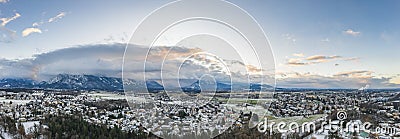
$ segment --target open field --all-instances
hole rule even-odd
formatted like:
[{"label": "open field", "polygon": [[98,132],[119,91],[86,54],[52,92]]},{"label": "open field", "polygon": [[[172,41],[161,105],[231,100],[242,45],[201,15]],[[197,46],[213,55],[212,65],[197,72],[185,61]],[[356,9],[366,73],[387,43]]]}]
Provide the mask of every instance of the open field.
[{"label": "open field", "polygon": [[125,95],[123,95],[112,93],[88,93],[88,96],[90,96],[94,98],[97,98],[109,100],[113,100],[126,99]]},{"label": "open field", "polygon": [[35,101],[33,100],[21,100],[7,99],[4,97],[0,97],[0,103],[4,103],[2,102],[8,103],[12,102],[12,104],[13,106],[23,104],[25,104],[31,101]]}]

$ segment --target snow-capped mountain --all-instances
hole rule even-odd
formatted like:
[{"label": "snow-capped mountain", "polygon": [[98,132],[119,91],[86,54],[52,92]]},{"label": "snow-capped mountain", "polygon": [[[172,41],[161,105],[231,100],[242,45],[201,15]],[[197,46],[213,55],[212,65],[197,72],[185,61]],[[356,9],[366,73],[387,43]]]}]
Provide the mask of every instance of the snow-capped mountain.
[{"label": "snow-capped mountain", "polygon": [[[47,81],[43,81],[41,82],[29,79],[1,79],[0,82],[0,88],[34,88],[53,89],[57,89],[78,90],[93,90],[116,91],[123,91],[123,83],[121,78],[109,77],[89,75],[76,75],[64,74],[60,74]],[[129,80],[129,82],[134,82],[134,80]]]},{"label": "snow-capped mountain", "polygon": [[0,79],[0,88],[34,88],[38,83],[36,81],[29,79],[24,79],[20,78],[16,79],[10,78],[6,78],[8,79]]},{"label": "snow-capped mountain", "polygon": [[152,80],[148,81],[146,81],[146,84],[148,92],[155,93],[159,92],[164,90],[164,88],[161,84],[156,81]]},{"label": "snow-capped mountain", "polygon": [[90,75],[74,75],[64,74],[60,74],[46,82],[41,83],[40,86],[42,88],[63,89],[84,90],[101,90],[114,91],[123,90],[123,83],[121,78],[109,77],[98,76]]},{"label": "snow-capped mountain", "polygon": [[[100,76],[90,75],[81,75],[59,74],[47,81],[38,82],[34,80],[28,79],[0,79],[0,88],[31,88],[54,89],[79,90],[93,90],[116,91],[124,91],[124,83],[121,78]],[[166,89],[162,84],[167,85],[166,87],[169,89],[173,88],[174,89],[192,93],[199,93],[202,91],[229,92],[234,91],[244,91],[248,90],[253,91],[258,91],[264,88],[272,88],[272,86],[259,84],[237,83],[230,83],[210,81],[201,80],[203,81],[188,79],[183,79],[179,80],[181,88],[179,85],[171,86],[176,84],[170,83],[167,80],[162,83],[158,80],[149,80],[143,83],[130,79],[125,82],[125,87],[142,88],[146,86],[147,91],[154,93],[162,91]],[[134,88],[129,90],[135,90]]]}]

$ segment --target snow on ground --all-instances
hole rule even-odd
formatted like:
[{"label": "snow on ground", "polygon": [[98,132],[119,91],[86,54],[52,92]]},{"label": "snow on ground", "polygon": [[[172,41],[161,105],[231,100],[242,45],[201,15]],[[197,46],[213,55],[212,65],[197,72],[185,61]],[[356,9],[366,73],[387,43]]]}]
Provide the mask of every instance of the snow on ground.
[{"label": "snow on ground", "polygon": [[[13,139],[13,136],[9,134],[6,132],[1,132],[0,136],[2,136],[0,138],[9,139]],[[0,127],[0,130],[3,131],[3,129],[4,128]]]},{"label": "snow on ground", "polygon": [[11,100],[13,106],[17,105],[18,104],[25,104],[31,102],[29,101],[34,101],[32,100],[19,100],[9,99],[5,99],[5,97],[0,97],[0,103],[6,102],[4,103],[10,103]]},{"label": "snow on ground", "polygon": [[114,93],[89,93],[88,95],[94,98],[99,98],[109,100],[115,100],[126,99],[125,95],[122,95]]},{"label": "snow on ground", "polygon": [[21,123],[24,127],[26,135],[27,134],[32,133],[30,132],[34,130],[34,127],[35,123],[38,127],[40,125],[39,122],[40,121],[30,121],[26,122],[23,122]]}]

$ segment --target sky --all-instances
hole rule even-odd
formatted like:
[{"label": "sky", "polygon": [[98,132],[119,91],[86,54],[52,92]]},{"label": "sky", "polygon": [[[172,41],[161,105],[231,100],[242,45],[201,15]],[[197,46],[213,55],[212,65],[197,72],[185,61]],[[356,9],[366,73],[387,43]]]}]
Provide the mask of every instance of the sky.
[{"label": "sky", "polygon": [[[270,43],[275,60],[276,86],[281,87],[310,88],[360,88],[366,86],[373,88],[400,88],[400,64],[395,60],[400,59],[400,39],[400,9],[400,1],[392,0],[373,1],[335,0],[324,1],[316,0],[301,1],[291,0],[269,0],[265,1],[253,0],[232,0],[228,1],[245,10],[254,17],[263,29]],[[66,72],[90,74],[109,74],[105,71],[113,71],[113,76],[119,76],[118,69],[121,63],[115,61],[121,60],[123,43],[128,42],[130,36],[138,24],[150,13],[170,1],[155,0],[151,1],[138,0],[106,1],[65,1],[35,0],[31,1],[9,0],[0,0],[0,76],[5,77],[11,76],[37,78],[37,73],[44,75],[57,74],[57,72]],[[83,65],[92,65],[87,67],[78,65],[74,69],[56,64],[79,63]],[[115,54],[108,54],[100,50],[99,47],[112,48],[116,48]],[[82,49],[89,50],[81,55],[73,55]],[[43,62],[43,56],[48,56],[47,59],[56,59],[49,62]],[[93,54],[93,59],[86,58],[88,54]],[[115,56],[105,58],[105,54]],[[101,65],[108,61],[110,65]],[[188,56],[185,50],[183,56]],[[91,59],[86,61],[82,59]]]}]

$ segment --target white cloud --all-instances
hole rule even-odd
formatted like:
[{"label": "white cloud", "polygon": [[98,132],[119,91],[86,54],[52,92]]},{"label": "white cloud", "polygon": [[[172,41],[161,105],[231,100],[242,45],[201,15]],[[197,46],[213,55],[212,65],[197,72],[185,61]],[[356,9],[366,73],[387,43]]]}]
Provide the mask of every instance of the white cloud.
[{"label": "white cloud", "polygon": [[347,61],[357,61],[361,59],[358,57],[351,57],[349,58],[345,58],[342,60]]},{"label": "white cloud", "polygon": [[7,3],[9,1],[7,0],[0,0],[0,3]]},{"label": "white cloud", "polygon": [[45,23],[42,21],[38,22],[34,22],[32,25],[32,27],[37,27],[42,25],[43,24]]},{"label": "white cloud", "polygon": [[372,77],[373,72],[371,71],[364,70],[362,71],[352,71],[340,72],[336,74],[334,74],[334,76],[339,77],[346,77],[361,78],[372,78],[373,76]]},{"label": "white cloud", "polygon": [[299,66],[308,65],[312,63],[304,62],[303,61],[301,58],[291,58],[289,59],[288,60],[287,65],[294,66]]},{"label": "white cloud", "polygon": [[31,25],[34,27],[35,27],[39,26],[39,23],[37,22],[35,22]]},{"label": "white cloud", "polygon": [[2,22],[0,25],[4,27],[5,26],[10,22],[20,17],[21,15],[18,13],[14,13],[16,14],[12,17],[8,18],[0,18],[0,22],[1,20]]},{"label": "white cloud", "polygon": [[324,38],[326,39],[322,39],[321,42],[325,42],[326,43],[330,42],[329,38]]},{"label": "white cloud", "polygon": [[31,34],[32,33],[42,33],[42,31],[38,28],[27,28],[22,31],[22,36],[25,37]]},{"label": "white cloud", "polygon": [[[355,61],[357,62],[361,59],[358,57],[349,57],[349,58],[336,55],[329,56],[323,55],[315,55],[306,57],[303,53],[293,53],[295,54],[291,54],[296,58],[288,58],[287,61],[286,65],[293,66],[302,66],[316,64],[328,62],[335,61],[340,61],[338,60],[347,61]],[[335,64],[335,66],[338,66],[340,64]]]},{"label": "white cloud", "polygon": [[60,13],[54,17],[51,18],[47,21],[50,23],[58,20],[59,19],[64,18],[62,17],[66,16],[66,13],[64,12],[62,12]]},{"label": "white cloud", "polygon": [[335,56],[337,55],[332,56],[328,56],[318,55],[313,55],[315,56],[310,56],[305,59],[308,60],[317,60],[315,61],[321,60],[325,60],[332,59],[341,58],[341,56]]},{"label": "white cloud", "polygon": [[304,56],[304,54],[294,54],[292,55],[298,58],[290,58],[288,59],[286,64],[292,66],[301,66],[315,64],[327,62],[334,60],[336,60],[342,58],[341,56],[333,55],[333,56],[315,55],[307,57]]},{"label": "white cloud", "polygon": [[378,77],[374,77],[372,71],[349,71],[345,72],[341,72],[337,73],[332,76],[306,72],[307,73],[293,72],[277,72],[277,77],[282,77],[277,79],[277,87],[301,88],[348,88],[359,89],[360,87],[364,87],[368,85],[369,88],[398,88],[399,84],[392,83],[388,82],[393,78]]},{"label": "white cloud", "polygon": [[[149,54],[146,56],[148,48],[142,46],[130,45],[125,56],[125,62],[124,75],[133,79],[143,79],[144,72],[147,78],[152,79],[197,79],[206,74],[212,75],[219,81],[227,81],[232,79],[234,81],[247,81],[248,77],[252,81],[259,82],[261,78],[265,81],[264,77],[256,74],[262,70],[250,65],[244,65],[241,61],[224,60],[225,65],[215,57],[211,57],[204,55],[195,55],[203,50],[196,48],[172,47],[155,47],[151,49]],[[15,76],[23,76],[40,80],[62,73],[73,74],[85,74],[102,75],[116,77],[121,77],[121,69],[125,48],[125,44],[100,44],[98,45],[91,45],[62,49],[46,53],[35,55],[33,59],[24,59],[29,62],[21,66],[4,66],[0,61],[0,66],[6,67],[5,72],[0,77]],[[24,73],[14,72],[13,69],[18,69],[26,71]],[[231,73],[224,72],[227,67]],[[13,65],[20,65],[17,60],[16,64]],[[147,57],[147,63],[144,62]],[[145,63],[146,69],[143,68]]]},{"label": "white cloud", "polygon": [[49,23],[54,22],[62,18],[67,15],[66,12],[61,12],[55,16],[48,19],[47,22],[46,22],[42,20],[39,22],[34,22],[32,25],[32,27],[38,27],[46,23]]},{"label": "white cloud", "polygon": [[49,18],[47,22],[46,22],[42,20],[39,22],[35,22],[33,23],[31,28],[27,28],[22,32],[22,36],[25,37],[31,34],[32,33],[42,33],[42,30],[37,27],[44,25],[42,24],[54,22],[64,17],[65,15],[66,17],[66,13],[64,12],[60,12],[59,14],[51,18]]},{"label": "white cloud", "polygon": [[0,18],[1,23],[0,26],[0,42],[7,43],[9,43],[15,40],[16,36],[16,32],[13,30],[9,29],[5,27],[8,23],[20,17],[21,15],[18,13],[14,13],[16,14],[12,17],[6,18]]},{"label": "white cloud", "polygon": [[348,30],[343,31],[343,33],[349,35],[354,36],[358,36],[362,33],[360,32],[358,32],[351,29],[346,29]]},{"label": "white cloud", "polygon": [[302,53],[294,53],[293,56],[298,57],[303,57],[306,56]]}]

